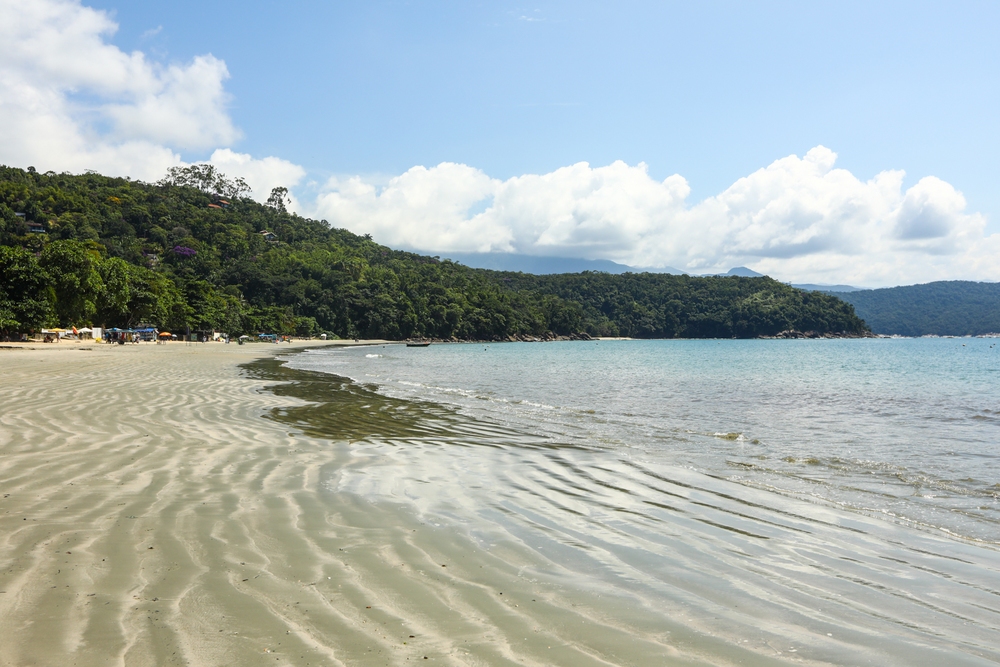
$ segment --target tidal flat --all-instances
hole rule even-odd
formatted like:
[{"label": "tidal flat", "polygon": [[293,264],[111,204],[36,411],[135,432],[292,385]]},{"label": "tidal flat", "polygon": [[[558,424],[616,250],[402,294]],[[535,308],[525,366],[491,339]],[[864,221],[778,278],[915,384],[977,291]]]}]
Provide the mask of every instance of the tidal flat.
[{"label": "tidal flat", "polygon": [[402,665],[416,660],[453,665],[996,664],[1000,573],[995,548],[926,531],[644,457],[584,437],[473,416],[447,402],[390,396],[375,384],[292,367],[269,346],[208,344],[0,351],[0,665]]}]

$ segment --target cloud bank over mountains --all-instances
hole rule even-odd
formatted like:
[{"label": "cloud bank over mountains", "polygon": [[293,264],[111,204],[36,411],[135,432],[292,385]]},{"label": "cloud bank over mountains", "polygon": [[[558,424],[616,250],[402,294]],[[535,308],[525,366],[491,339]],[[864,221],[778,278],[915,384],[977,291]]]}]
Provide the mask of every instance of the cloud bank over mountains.
[{"label": "cloud bank over mountains", "polygon": [[[884,171],[866,182],[835,166],[836,153],[818,145],[803,155],[780,158],[703,201],[689,202],[690,185],[680,174],[659,181],[650,177],[646,164],[570,165],[545,174],[526,174],[501,181],[472,166],[445,162],[432,167],[416,166],[384,183],[353,175],[310,185],[311,198],[294,200],[292,209],[359,233],[370,233],[383,244],[434,254],[452,252],[501,252],[611,260],[635,266],[673,266],[697,274],[743,265],[788,281],[890,285],[953,278],[999,280],[1000,235],[984,236],[985,218],[968,210],[963,195],[950,184],[930,175],[904,190],[902,171]],[[185,164],[181,151],[205,154],[224,173],[245,178],[261,201],[277,185],[294,189],[306,179],[306,169],[276,156],[259,158],[232,150],[241,137],[227,109],[227,64],[208,53],[185,63],[160,64],[140,52],[125,53],[109,41],[118,27],[107,14],[71,0],[0,0],[0,155],[0,164],[79,173],[88,169],[150,181],[160,179],[170,167]]]},{"label": "cloud bank over mountains", "polygon": [[415,167],[379,188],[359,177],[329,180],[315,202],[316,213],[337,226],[370,233],[383,243],[430,252],[501,252],[614,260],[623,264],[652,267],[672,266],[694,273],[722,271],[739,264],[776,276],[801,281],[882,284],[963,276],[995,280],[999,276],[989,257],[998,247],[998,238],[984,238],[985,218],[967,211],[964,198],[951,184],[929,176],[904,191],[902,171],[884,171],[865,183],[846,170],[835,168],[836,153],[819,145],[802,157],[787,156],[743,178],[718,195],[692,205],[686,201],[691,188],[680,174],[658,182],[650,177],[645,164],[630,166],[620,161],[600,168],[581,163],[540,175],[523,175],[502,182],[466,165],[445,163],[432,168]]}]

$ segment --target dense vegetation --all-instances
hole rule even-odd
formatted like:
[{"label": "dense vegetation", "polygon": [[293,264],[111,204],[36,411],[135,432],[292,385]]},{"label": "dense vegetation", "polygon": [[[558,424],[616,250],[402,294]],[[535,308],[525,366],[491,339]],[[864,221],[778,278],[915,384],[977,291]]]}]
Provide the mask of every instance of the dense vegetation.
[{"label": "dense vegetation", "polygon": [[975,335],[1000,332],[1000,284],[963,281],[943,281],[925,284],[836,294],[840,298],[853,304],[857,312],[876,333],[912,336],[931,335]]},{"label": "dense vegetation", "polygon": [[657,274],[612,275],[597,273],[539,276],[472,269],[456,263],[389,249],[355,234],[286,211],[286,190],[276,187],[265,206],[250,199],[244,182],[227,179],[207,164],[172,170],[162,182],[150,184],[95,174],[73,175],[0,167],[0,333],[7,335],[50,325],[94,325],[129,327],[144,321],[173,331],[217,329],[234,334],[260,332],[394,339],[421,337],[495,340],[520,335],[587,333],[644,337],[753,337],[790,329],[859,333],[866,327],[847,304],[824,294],[803,292],[767,278],[698,278]]},{"label": "dense vegetation", "polygon": [[861,333],[867,329],[849,304],[827,294],[803,291],[767,277],[702,277],[648,273],[612,275],[606,273],[586,272],[578,274],[535,275],[518,273],[499,274],[508,285],[517,291],[535,291],[556,296],[580,305],[580,320],[603,334],[613,335],[615,331],[631,337],[652,338],[756,337],[786,330]]}]

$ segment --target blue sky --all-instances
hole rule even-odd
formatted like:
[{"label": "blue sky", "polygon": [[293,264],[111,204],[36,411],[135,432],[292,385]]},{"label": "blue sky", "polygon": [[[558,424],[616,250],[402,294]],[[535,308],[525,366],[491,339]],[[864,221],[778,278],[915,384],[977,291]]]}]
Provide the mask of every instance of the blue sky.
[{"label": "blue sky", "polygon": [[549,2],[532,4],[497,2],[173,2],[167,3],[91,3],[112,11],[121,28],[114,41],[126,50],[140,49],[166,60],[184,60],[209,51],[230,67],[231,114],[246,136],[235,148],[254,154],[278,155],[305,166],[312,173],[399,173],[415,165],[453,161],[474,165],[499,178],[550,170],[572,163],[646,162],[655,178],[680,172],[691,182],[693,198],[711,195],[772,160],[823,144],[838,152],[839,164],[865,179],[885,169],[906,169],[910,180],[931,174],[957,185],[973,207],[1000,221],[1000,171],[995,162],[1000,149],[1000,7],[997,3],[735,2]]},{"label": "blue sky", "polygon": [[[168,3],[50,2],[54,5],[102,9],[118,28],[100,39],[126,54],[137,52],[156,67],[185,67],[210,53],[229,72],[214,108],[232,127],[217,129],[215,141],[182,141],[154,131],[150,137],[185,162],[207,160],[221,147],[257,160],[271,155],[302,170],[290,172],[299,210],[360,231],[369,217],[380,241],[432,252],[392,225],[462,209],[466,217],[435,238],[441,250],[498,250],[658,263],[711,269],[733,261],[796,274],[788,279],[864,280],[884,284],[942,277],[992,278],[984,242],[1000,231],[998,103],[1000,99],[1000,3],[604,2],[172,2]],[[789,243],[756,240],[721,249],[685,252],[651,244],[656,225],[700,224],[680,219],[707,201],[712,205],[738,181],[791,156],[803,157],[818,146],[836,153],[835,161],[819,160],[823,169],[846,170],[862,185],[883,173],[905,171],[889,204],[871,203],[865,216],[884,216],[885,256],[869,257],[837,245],[837,221],[847,202],[871,195],[856,183],[833,209],[815,210],[816,191],[783,207],[803,219],[780,228],[764,225],[753,234],[784,233]],[[651,183],[679,174],[688,188],[675,217],[635,222],[631,240],[613,239],[592,224],[587,234],[524,234],[512,223],[472,218],[510,195],[510,178],[551,174],[585,161],[595,170],[618,162],[636,168],[642,164]],[[419,187],[437,192],[444,212],[390,210],[382,192],[419,165],[429,169]],[[914,253],[953,257],[925,275],[898,268],[913,263]],[[490,223],[504,228],[460,249],[456,240]],[[975,271],[956,243],[980,235]],[[723,225],[731,237],[760,216],[748,213]],[[76,86],[66,99],[123,95]],[[926,177],[934,177],[965,197],[963,206],[937,181],[910,192]],[[933,228],[951,240],[936,245],[914,230]],[[922,222],[901,222],[899,210],[918,207]],[[464,183],[459,194],[440,194],[438,182]],[[457,174],[434,167],[451,162],[473,170]],[[357,189],[349,203],[347,182],[374,187],[374,193]],[[587,171],[580,178],[610,182],[605,172]],[[882,267],[867,273],[850,267],[858,261]],[[807,220],[817,216],[831,219],[822,229]],[[808,259],[817,247],[827,255],[818,263]],[[5,0],[0,11],[11,13],[18,4]],[[607,224],[627,215],[614,208]],[[111,129],[102,136],[109,142],[120,140]],[[797,247],[799,262],[786,262]]]}]

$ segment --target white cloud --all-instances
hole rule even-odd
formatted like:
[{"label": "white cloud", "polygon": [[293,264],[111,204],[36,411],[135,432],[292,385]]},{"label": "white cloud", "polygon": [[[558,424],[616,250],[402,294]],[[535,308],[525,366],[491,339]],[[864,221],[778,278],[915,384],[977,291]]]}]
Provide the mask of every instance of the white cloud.
[{"label": "white cloud", "polygon": [[225,63],[210,55],[196,57],[189,65],[143,70],[147,82],[141,90],[131,91],[123,90],[124,101],[107,104],[103,110],[106,116],[113,121],[116,134],[126,139],[147,139],[182,148],[206,148],[233,141],[239,137],[239,133],[233,125],[225,108],[226,95],[223,88],[223,81],[229,77]]},{"label": "white cloud", "polygon": [[316,201],[316,214],[358,233],[372,233],[381,243],[428,252],[492,251],[610,259],[637,266],[673,266],[694,272],[711,272],[742,264],[788,280],[880,285],[959,277],[998,280],[1000,271],[989,259],[1000,239],[982,236],[986,220],[979,214],[967,213],[964,197],[947,182],[928,176],[904,191],[902,171],[885,171],[866,182],[835,166],[836,154],[820,145],[803,156],[784,157],[733,184],[720,194],[689,206],[686,199],[691,189],[679,174],[658,182],[650,177],[645,165],[630,166],[620,162],[594,168],[584,162],[541,175],[526,175],[500,181],[466,165],[446,163],[431,168],[415,167],[380,188],[359,177],[331,180]]},{"label": "white cloud", "polygon": [[484,252],[496,249],[511,249],[512,231],[474,211],[479,203],[493,197],[500,183],[474,168],[452,163],[443,163],[433,168],[415,167],[392,179],[381,189],[359,177],[344,179],[331,179],[316,201],[316,211],[337,226],[375,235],[379,239],[391,245],[424,250],[448,250],[465,249]]},{"label": "white cloud", "polygon": [[[785,157],[739,180],[723,192],[699,202],[688,202],[690,187],[679,174],[657,182],[644,166],[618,162],[597,168],[582,162],[544,174],[527,174],[502,181],[464,164],[445,163],[429,168],[418,166],[383,183],[360,177],[332,178],[306,206],[316,215],[390,245],[429,252],[490,251],[611,259],[638,266],[673,266],[695,272],[710,272],[744,264],[782,279],[881,285],[949,278],[1000,279],[998,235],[984,237],[985,219],[968,211],[963,195],[947,182],[928,176],[905,190],[903,171],[884,171],[866,182],[835,166],[836,154],[820,145],[803,156]],[[302,167],[277,157],[255,158],[230,148],[240,135],[227,110],[227,64],[208,53],[185,63],[160,64],[139,51],[126,53],[109,41],[118,28],[107,13],[81,5],[80,0],[0,0],[0,163],[76,173],[88,169],[150,181],[160,179],[170,167],[185,164],[181,150],[213,151],[209,160],[230,177],[243,176],[261,201],[278,185],[293,188],[306,176]]]},{"label": "white cloud", "polygon": [[[125,53],[108,41],[118,27],[105,12],[84,6],[77,0],[0,0],[0,162],[20,166],[33,165],[42,170],[81,172],[88,169],[150,181],[160,179],[170,167],[185,164],[179,151],[216,149],[237,140],[240,135],[228,113],[224,82],[229,76],[225,62],[209,54],[197,56],[190,63],[165,65],[149,61],[142,52]],[[274,185],[292,186],[302,178],[302,169],[278,158],[255,159],[224,149],[213,152],[212,160],[230,176],[243,176],[254,188],[254,196],[265,199]]]}]

